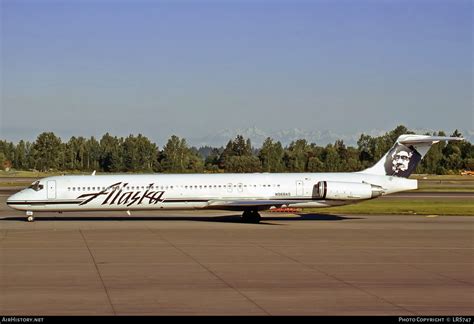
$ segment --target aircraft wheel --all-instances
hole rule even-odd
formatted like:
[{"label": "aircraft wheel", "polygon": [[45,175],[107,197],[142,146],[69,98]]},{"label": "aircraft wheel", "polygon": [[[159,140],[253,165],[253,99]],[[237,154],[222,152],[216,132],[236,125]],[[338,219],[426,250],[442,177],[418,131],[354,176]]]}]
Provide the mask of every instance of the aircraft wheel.
[{"label": "aircraft wheel", "polygon": [[245,210],[242,216],[242,221],[246,223],[259,223],[261,218],[260,214],[255,210],[247,210],[246,212]]},{"label": "aircraft wheel", "polygon": [[251,215],[250,216],[250,211],[247,210],[243,212],[242,216],[242,220],[244,223],[248,223],[250,219]]},{"label": "aircraft wheel", "polygon": [[257,212],[259,211],[255,211],[253,214],[252,221],[252,223],[259,223],[261,219],[261,217],[259,213]]},{"label": "aircraft wheel", "polygon": [[33,211],[26,211],[26,217],[27,215],[26,221],[29,222],[33,222],[34,220]]}]

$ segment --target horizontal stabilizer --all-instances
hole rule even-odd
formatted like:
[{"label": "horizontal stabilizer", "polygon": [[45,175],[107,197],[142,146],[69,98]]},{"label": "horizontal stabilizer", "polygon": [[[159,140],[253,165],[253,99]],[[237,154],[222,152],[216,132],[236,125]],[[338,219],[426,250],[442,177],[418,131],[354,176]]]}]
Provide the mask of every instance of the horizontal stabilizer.
[{"label": "horizontal stabilizer", "polygon": [[411,144],[420,144],[424,143],[429,144],[433,144],[437,143],[441,141],[461,141],[465,139],[461,137],[436,136],[422,135],[401,135],[397,140],[398,143],[406,145]]}]

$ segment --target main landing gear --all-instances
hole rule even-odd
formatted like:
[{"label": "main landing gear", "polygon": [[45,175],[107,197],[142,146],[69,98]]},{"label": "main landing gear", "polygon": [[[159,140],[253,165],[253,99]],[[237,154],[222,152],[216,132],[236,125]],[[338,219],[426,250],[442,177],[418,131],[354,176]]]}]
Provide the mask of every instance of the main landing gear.
[{"label": "main landing gear", "polygon": [[242,221],[245,223],[259,223],[261,219],[261,217],[257,210],[245,210],[242,216]]},{"label": "main landing gear", "polygon": [[33,213],[32,211],[26,211],[27,221],[28,222],[34,222],[34,218]]}]

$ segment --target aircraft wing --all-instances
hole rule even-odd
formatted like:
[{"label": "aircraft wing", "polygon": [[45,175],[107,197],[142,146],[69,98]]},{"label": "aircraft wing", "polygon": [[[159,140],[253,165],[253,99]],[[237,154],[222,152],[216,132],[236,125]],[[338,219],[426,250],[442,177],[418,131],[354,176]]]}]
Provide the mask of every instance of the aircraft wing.
[{"label": "aircraft wing", "polygon": [[[250,207],[256,208],[260,210],[268,209],[272,207],[279,208],[286,205],[297,202],[302,202],[307,200],[253,200],[248,199],[244,200],[218,200],[211,200],[208,204],[208,208],[235,210],[242,210],[246,208],[252,208]],[[309,199],[306,201],[311,201]]]}]

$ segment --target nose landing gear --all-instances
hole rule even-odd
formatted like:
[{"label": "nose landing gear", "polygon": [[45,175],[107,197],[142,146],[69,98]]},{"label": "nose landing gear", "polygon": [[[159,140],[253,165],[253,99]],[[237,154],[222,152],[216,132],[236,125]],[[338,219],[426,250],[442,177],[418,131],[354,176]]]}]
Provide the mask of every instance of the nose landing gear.
[{"label": "nose landing gear", "polygon": [[32,211],[27,211],[26,214],[27,218],[26,219],[27,222],[34,222],[34,218],[33,213]]}]

